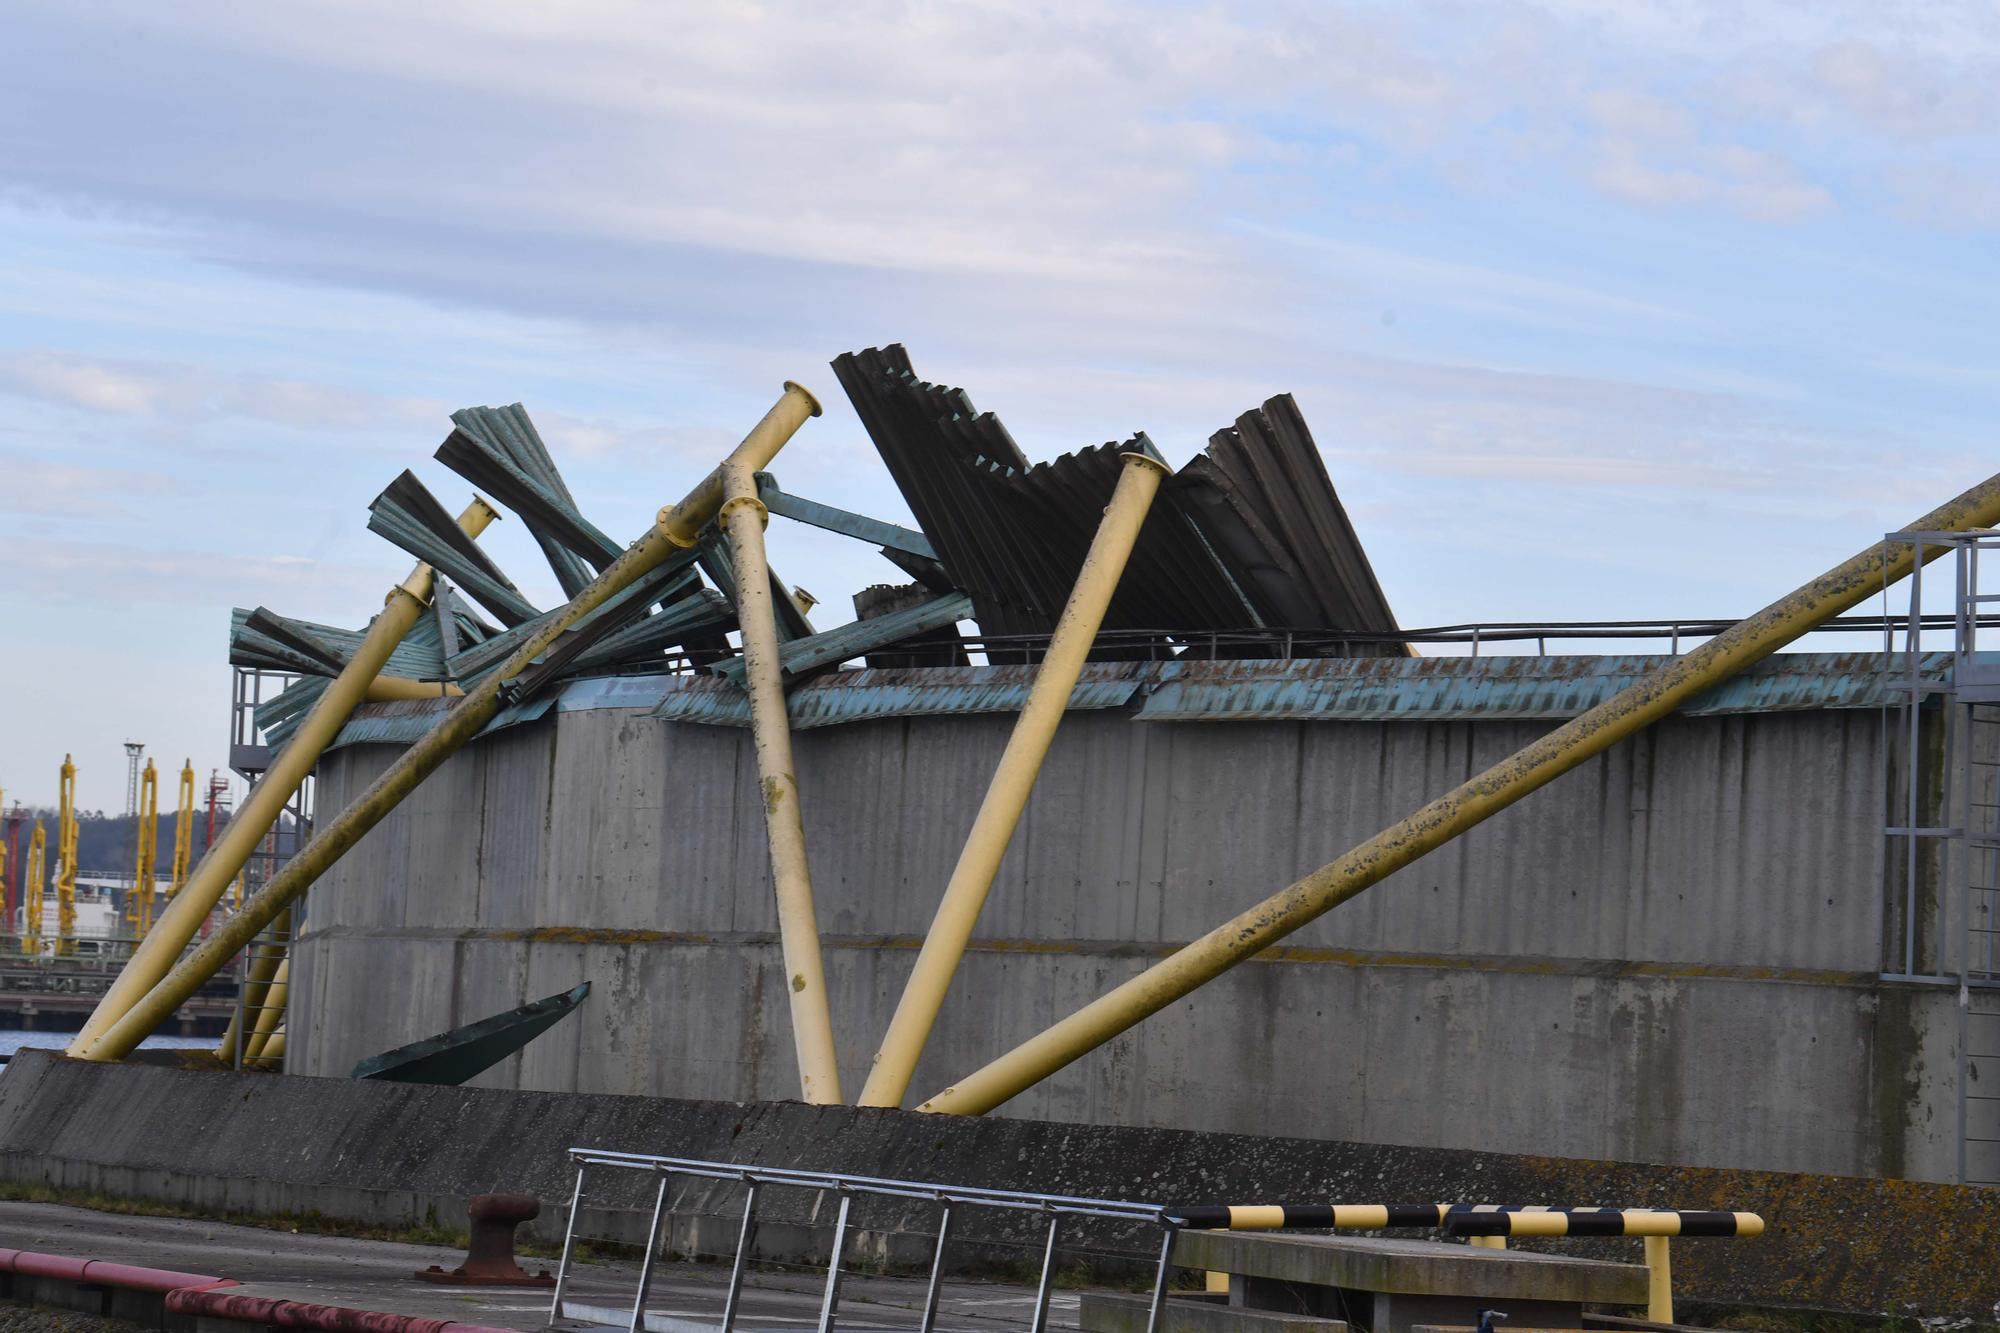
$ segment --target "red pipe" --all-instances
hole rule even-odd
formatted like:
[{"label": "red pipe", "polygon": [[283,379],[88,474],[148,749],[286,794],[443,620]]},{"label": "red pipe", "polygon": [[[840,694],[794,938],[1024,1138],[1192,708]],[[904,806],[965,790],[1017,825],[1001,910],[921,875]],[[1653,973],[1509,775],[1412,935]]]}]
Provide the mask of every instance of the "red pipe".
[{"label": "red pipe", "polygon": [[515,1333],[519,1331],[438,1319],[237,1294],[224,1289],[240,1285],[231,1279],[95,1260],[0,1248],[0,1271],[124,1289],[165,1293],[165,1309],[172,1313],[220,1318],[274,1327],[315,1330],[319,1333]]},{"label": "red pipe", "polygon": [[93,1284],[140,1291],[171,1292],[178,1290],[203,1290],[240,1285],[231,1279],[91,1259],[84,1264],[85,1279]]},{"label": "red pipe", "polygon": [[453,1321],[298,1302],[212,1290],[184,1289],[168,1293],[165,1304],[169,1313],[217,1318],[276,1327],[317,1330],[321,1333],[448,1333],[518,1333],[514,1331]]},{"label": "red pipe", "polygon": [[183,1289],[200,1289],[238,1285],[234,1280],[213,1276],[4,1248],[0,1248],[0,1271],[127,1289],[166,1292]]}]

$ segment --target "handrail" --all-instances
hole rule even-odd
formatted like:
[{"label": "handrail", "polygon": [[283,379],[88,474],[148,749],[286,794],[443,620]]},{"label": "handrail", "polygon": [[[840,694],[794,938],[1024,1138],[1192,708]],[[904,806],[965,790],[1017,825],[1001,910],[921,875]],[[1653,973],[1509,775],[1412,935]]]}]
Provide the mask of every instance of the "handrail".
[{"label": "handrail", "polygon": [[747,1191],[719,1332],[733,1333],[761,1190],[766,1186],[831,1191],[840,1197],[817,1333],[831,1333],[840,1289],[842,1256],[855,1195],[937,1203],[941,1211],[920,1333],[934,1333],[945,1251],[956,1207],[978,1207],[1041,1214],[1048,1224],[1031,1333],[1044,1333],[1060,1227],[1066,1217],[1085,1217],[1149,1224],[1161,1230],[1146,1333],[1158,1333],[1176,1237],[1185,1230],[1356,1229],[1422,1228],[1469,1239],[1474,1246],[1505,1247],[1505,1236],[1632,1236],[1645,1238],[1649,1282],[1649,1317],[1671,1322],[1670,1262],[1666,1246],[1669,1237],[1748,1237],[1762,1234],[1765,1222],[1755,1213],[1699,1210],[1471,1204],[1305,1205],[1186,1205],[1025,1191],[572,1146],[567,1155],[577,1168],[550,1312],[551,1325],[562,1319],[587,1177],[592,1168],[642,1172],[658,1178],[637,1291],[630,1318],[630,1333],[643,1333],[646,1302],[673,1175],[743,1184]]}]

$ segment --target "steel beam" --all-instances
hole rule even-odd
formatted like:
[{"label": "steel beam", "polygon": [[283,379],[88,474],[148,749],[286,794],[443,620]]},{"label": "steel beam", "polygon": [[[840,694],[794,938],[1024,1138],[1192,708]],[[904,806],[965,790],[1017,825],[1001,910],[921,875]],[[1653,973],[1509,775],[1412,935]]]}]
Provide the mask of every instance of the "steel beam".
[{"label": "steel beam", "polygon": [[1168,469],[1156,458],[1136,451],[1122,455],[1124,465],[1025,703],[995,772],[873,1064],[858,1104],[873,1106],[900,1105],[1058,727],[1158,488]]},{"label": "steel beam", "polygon": [[837,1105],[842,1097],[787,712],[777,622],[763,537],[768,515],[758,496],[754,469],[732,464],[723,467],[725,496],[717,519],[729,538],[737,580],[737,610],[766,827],[802,1101]]}]

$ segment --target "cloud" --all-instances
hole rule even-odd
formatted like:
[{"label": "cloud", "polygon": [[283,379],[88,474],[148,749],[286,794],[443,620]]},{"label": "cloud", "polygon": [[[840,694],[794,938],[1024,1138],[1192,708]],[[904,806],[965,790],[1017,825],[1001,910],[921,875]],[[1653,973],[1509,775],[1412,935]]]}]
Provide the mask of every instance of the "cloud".
[{"label": "cloud", "polygon": [[121,516],[133,511],[132,497],[165,498],[182,489],[179,481],[160,473],[64,464],[35,458],[0,455],[0,512],[47,518],[96,518]]},{"label": "cloud", "polygon": [[177,363],[108,360],[48,347],[0,349],[0,390],[30,399],[109,415],[182,422],[219,418],[235,418],[309,430],[353,430],[417,424],[431,428],[445,415],[441,404],[416,399],[388,398],[318,383],[257,374],[229,374]]},{"label": "cloud", "polygon": [[100,609],[167,604],[197,606],[326,604],[330,600],[360,608],[378,603],[384,578],[380,569],[362,569],[289,553],[250,555],[216,550],[15,537],[8,541],[9,592],[28,601],[85,603]]},{"label": "cloud", "polygon": [[1719,199],[1744,218],[1760,222],[1788,225],[1833,209],[1835,200],[1829,190],[1800,178],[1796,165],[1777,155],[1736,144],[1713,146],[1671,155],[1679,158],[1679,165],[1659,167],[1645,160],[1646,155],[1637,143],[1615,139],[1604,143],[1591,181],[1604,192],[1648,208],[1673,208]]}]

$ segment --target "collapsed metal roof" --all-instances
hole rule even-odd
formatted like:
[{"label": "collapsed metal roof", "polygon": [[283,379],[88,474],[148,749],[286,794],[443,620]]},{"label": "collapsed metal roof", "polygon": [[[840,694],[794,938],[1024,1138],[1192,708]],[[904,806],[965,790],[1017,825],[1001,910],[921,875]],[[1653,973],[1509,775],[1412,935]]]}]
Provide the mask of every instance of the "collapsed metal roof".
[{"label": "collapsed metal roof", "polygon": [[[1157,452],[1144,433],[1032,464],[993,414],[976,412],[965,392],[920,381],[900,344],[837,357],[832,366],[921,528],[920,532],[785,493],[772,475],[760,474],[759,493],[769,512],[873,544],[914,583],[862,590],[854,623],[819,632],[774,571],[770,577],[787,680],[800,684],[846,663],[938,665],[966,661],[957,625],[973,621],[988,664],[1037,662],[1081,568],[1127,451]],[[1182,656],[1264,658],[1298,655],[1402,656],[1408,651],[1295,402],[1281,394],[1215,434],[1206,451],[1168,480],[1151,507],[1091,655],[1100,661]],[[698,544],[582,618],[513,684],[509,720],[540,715],[531,705],[560,682],[593,675],[694,673],[719,677],[708,690],[740,699],[741,659],[727,635],[736,628],[736,577],[727,547],[711,525]],[[412,472],[403,472],[371,503],[368,528],[438,571],[435,605],[393,653],[385,673],[414,681],[470,687],[562,610],[537,608]],[[518,405],[461,409],[434,456],[524,523],[568,598],[624,550],[583,514],[526,410]],[[281,745],[366,632],[299,621],[261,607],[232,615],[230,662],[301,678],[256,708],[258,727]],[[421,715],[420,706],[377,716]]]},{"label": "collapsed metal roof", "polygon": [[[1174,475],[1155,500],[1103,623],[1108,631],[1151,631],[1201,653],[1208,632],[1259,628],[1394,633],[1396,623],[1295,401],[1280,394],[1213,436],[1208,450]],[[992,661],[1032,660],[1032,652],[995,651],[994,638],[1051,633],[1082,563],[1126,451],[1157,453],[1144,433],[1032,465],[993,412],[977,412],[965,391],[920,380],[902,346],[892,345],[837,357],[832,367],[953,586],[969,594]],[[1345,644],[1334,652],[1405,654],[1404,644]],[[1136,654],[1128,645],[1098,647],[1096,659]],[[1275,649],[1245,644],[1231,650],[1236,656],[1268,656]]]}]

